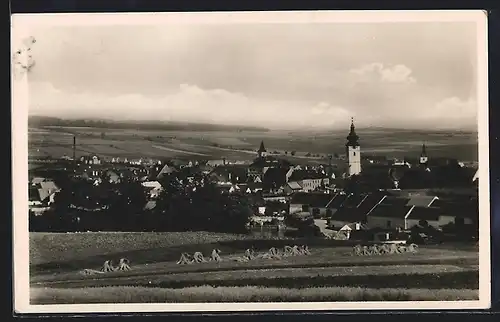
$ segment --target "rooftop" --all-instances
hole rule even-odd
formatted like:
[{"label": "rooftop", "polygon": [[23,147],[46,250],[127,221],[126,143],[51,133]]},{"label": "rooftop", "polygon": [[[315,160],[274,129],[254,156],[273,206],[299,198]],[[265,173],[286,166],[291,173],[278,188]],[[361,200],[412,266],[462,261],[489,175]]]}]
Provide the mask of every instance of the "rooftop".
[{"label": "rooftop", "polygon": [[309,179],[321,179],[329,177],[324,173],[314,170],[294,170],[289,179],[289,181],[297,181]]},{"label": "rooftop", "polygon": [[432,196],[412,196],[408,202],[407,201],[407,205],[411,206],[424,207],[428,207],[432,205],[436,199],[438,197]]},{"label": "rooftop", "polygon": [[382,201],[380,204],[384,206],[393,206],[397,207],[402,206],[406,206],[410,200],[410,198],[401,197],[393,196],[386,196]]},{"label": "rooftop", "polygon": [[293,194],[290,203],[293,204],[299,204],[308,205],[312,207],[316,207],[321,208],[326,207],[330,207],[331,204],[333,204],[334,200],[338,195],[334,195],[322,193],[308,193],[298,192]]},{"label": "rooftop", "polygon": [[367,212],[363,211],[364,210],[356,207],[341,207],[343,208],[339,208],[336,212],[332,214],[331,219],[341,221],[351,222],[364,221],[366,218]]},{"label": "rooftop", "polygon": [[412,206],[400,205],[394,204],[396,205],[390,205],[379,204],[367,215],[370,216],[374,217],[395,218],[399,218],[404,219],[405,217],[412,208]]},{"label": "rooftop", "polygon": [[258,158],[254,159],[253,163],[250,164],[249,167],[254,168],[275,167],[283,167],[288,168],[292,164],[286,160],[277,158],[272,156],[264,156],[266,157]]},{"label": "rooftop", "polygon": [[408,219],[419,220],[434,221],[438,221],[440,216],[443,212],[444,211],[440,208],[434,207],[421,207],[417,206],[412,209],[408,216]]},{"label": "rooftop", "polygon": [[288,187],[289,187],[294,190],[298,190],[302,189],[302,188],[298,182],[292,181],[287,183]]},{"label": "rooftop", "polygon": [[343,207],[353,207],[355,208],[363,202],[368,196],[367,194],[354,194],[350,193],[352,194],[348,194],[341,204],[338,206]]}]

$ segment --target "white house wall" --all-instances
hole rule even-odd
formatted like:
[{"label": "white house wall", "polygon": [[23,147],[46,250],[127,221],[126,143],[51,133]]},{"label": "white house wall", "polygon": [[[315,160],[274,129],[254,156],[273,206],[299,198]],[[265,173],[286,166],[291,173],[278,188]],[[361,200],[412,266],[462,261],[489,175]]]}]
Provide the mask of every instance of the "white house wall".
[{"label": "white house wall", "polygon": [[302,204],[290,204],[290,206],[289,213],[291,214],[299,212],[302,212]]},{"label": "white house wall", "polygon": [[451,216],[440,216],[439,219],[439,224],[442,226],[455,222],[455,217]]},{"label": "white house wall", "polygon": [[[314,214],[314,210],[319,210],[319,214],[322,216],[323,216],[327,215],[328,208],[323,207],[319,207],[313,208],[315,207],[311,207],[310,206],[309,211],[312,215]],[[332,215],[333,213],[333,208],[332,210]]]},{"label": "white house wall", "polygon": [[[455,223],[455,218],[457,217],[451,216],[440,216],[439,221],[439,225],[442,226],[443,226],[450,223]],[[473,220],[469,218],[464,218],[464,224],[469,225],[473,224]]]}]

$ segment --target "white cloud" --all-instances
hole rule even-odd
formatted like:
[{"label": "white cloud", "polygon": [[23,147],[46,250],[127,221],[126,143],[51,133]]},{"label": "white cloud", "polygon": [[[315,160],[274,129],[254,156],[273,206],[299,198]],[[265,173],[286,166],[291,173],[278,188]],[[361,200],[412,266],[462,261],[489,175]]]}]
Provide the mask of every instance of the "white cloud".
[{"label": "white cloud", "polygon": [[350,117],[354,116],[352,110],[351,112],[342,107],[334,106],[326,102],[321,102],[311,108],[311,113],[314,115],[323,116],[327,117],[332,116],[337,117],[341,119],[347,119]]},{"label": "white cloud", "polygon": [[119,119],[154,120],[188,121],[217,123],[222,124],[235,124],[276,127],[298,127],[309,126],[313,127],[332,126],[336,124],[343,126],[348,123],[352,113],[343,108],[335,106],[327,102],[318,103],[275,100],[251,98],[241,93],[236,93],[221,89],[206,90],[195,85],[183,84],[176,90],[159,97],[149,97],[133,93],[127,95],[111,96],[93,93],[78,93],[64,92],[55,88],[50,83],[30,83],[30,114],[47,115],[59,117],[99,117]]},{"label": "white cloud", "polygon": [[445,116],[453,118],[474,117],[475,119],[477,112],[477,108],[476,103],[473,99],[463,100],[457,97],[451,97],[445,99],[441,101],[436,104],[435,113],[440,116]]},{"label": "white cloud", "polygon": [[411,76],[412,70],[406,66],[400,64],[392,66],[385,67],[382,63],[371,63],[362,66],[358,68],[350,69],[351,74],[356,76],[358,81],[377,81],[389,83],[410,84],[416,83],[416,79]]},{"label": "white cloud", "polygon": [[[93,92],[79,93],[59,90],[49,83],[30,82],[30,114],[60,117],[97,117],[127,120],[160,120],[201,122],[249,125],[277,128],[311,127],[324,128],[345,128],[354,116],[357,126],[405,126],[423,128],[477,128],[477,104],[473,98],[464,100],[457,97],[451,97],[441,100],[411,95],[405,91],[394,90],[395,96],[388,97],[377,90],[379,86],[365,86],[355,89],[355,97],[369,96],[362,100],[353,101],[353,105],[342,106],[333,101],[290,101],[259,98],[221,89],[205,89],[195,85],[183,84],[173,91],[166,92],[163,96],[147,96],[135,93],[123,95],[106,95]],[[376,101],[378,93],[383,96],[380,101]]]},{"label": "white cloud", "polygon": [[478,107],[475,100],[471,98],[463,100],[457,97],[449,97],[437,102],[429,108],[422,108],[420,113],[415,113],[413,120],[414,123],[426,124],[428,127],[432,127],[448,129],[465,129],[463,130],[477,129],[477,111]]},{"label": "white cloud", "polygon": [[438,102],[433,110],[434,114],[434,117],[441,118],[446,122],[453,122],[457,125],[468,125],[477,123],[477,112],[478,108],[476,100],[470,98],[466,100],[463,100],[457,97],[450,97]]}]

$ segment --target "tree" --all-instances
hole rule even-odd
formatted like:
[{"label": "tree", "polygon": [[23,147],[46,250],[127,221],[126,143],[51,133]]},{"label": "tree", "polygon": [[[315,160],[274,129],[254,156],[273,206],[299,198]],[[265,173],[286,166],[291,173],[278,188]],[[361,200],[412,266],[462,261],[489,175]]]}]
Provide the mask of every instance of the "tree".
[{"label": "tree", "polygon": [[292,151],[289,153],[293,156],[295,156],[296,152],[297,151]]},{"label": "tree", "polygon": [[419,226],[423,228],[427,228],[429,227],[429,223],[425,220],[420,220],[419,222]]},{"label": "tree", "polygon": [[137,226],[141,226],[141,218],[144,207],[147,201],[145,191],[141,184],[137,182],[127,182],[117,185],[113,190],[113,196],[109,204],[109,208],[107,212],[112,225],[111,230],[124,230],[129,231],[138,228]]},{"label": "tree", "polygon": [[191,231],[201,230],[221,232],[241,232],[245,231],[245,227],[253,213],[252,208],[252,204],[246,195],[240,193],[230,194],[222,194],[213,181],[205,175],[196,175],[191,182],[187,181],[185,177],[176,176],[170,177],[162,183],[164,189],[158,199],[154,214],[158,219],[158,228],[164,230]]}]

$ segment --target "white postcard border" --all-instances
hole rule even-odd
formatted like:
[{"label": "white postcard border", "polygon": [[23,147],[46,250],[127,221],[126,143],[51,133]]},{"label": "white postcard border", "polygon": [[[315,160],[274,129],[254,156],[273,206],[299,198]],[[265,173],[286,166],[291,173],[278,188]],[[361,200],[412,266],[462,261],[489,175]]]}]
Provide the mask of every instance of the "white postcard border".
[{"label": "white postcard border", "polygon": [[19,313],[80,313],[129,312],[196,312],[281,311],[300,310],[304,311],[319,310],[375,310],[428,309],[433,310],[454,309],[482,309],[489,308],[491,299],[490,238],[489,152],[488,111],[487,38],[487,14],[480,10],[464,10],[436,11],[320,11],[254,12],[173,13],[81,14],[43,14],[13,15],[11,24],[12,42],[11,52],[15,52],[22,40],[29,36],[29,29],[39,25],[61,26],[76,25],[113,25],[124,24],[129,25],[195,23],[217,24],[227,23],[381,23],[467,21],[476,23],[477,28],[478,90],[479,175],[480,195],[479,199],[480,225],[479,253],[480,271],[480,299],[477,301],[367,302],[261,303],[208,303],[168,304],[90,304],[68,305],[29,305],[29,247],[27,191],[28,173],[28,125],[29,88],[26,75],[20,79],[12,79],[12,148],[13,226],[14,310]]}]

